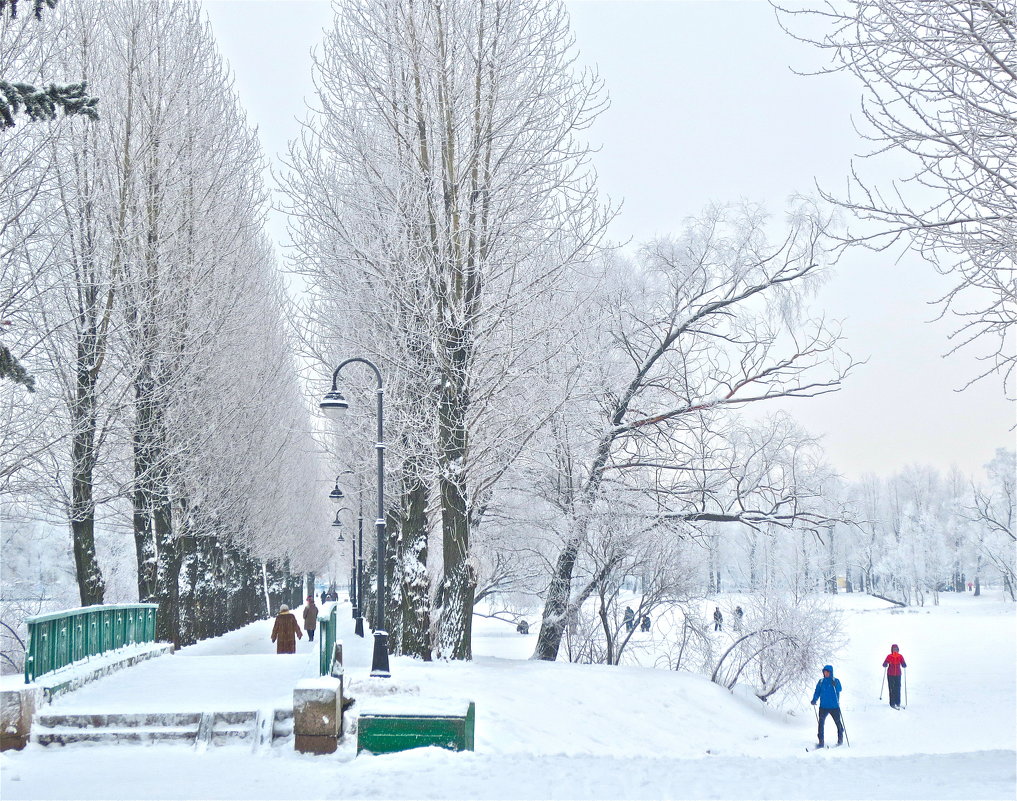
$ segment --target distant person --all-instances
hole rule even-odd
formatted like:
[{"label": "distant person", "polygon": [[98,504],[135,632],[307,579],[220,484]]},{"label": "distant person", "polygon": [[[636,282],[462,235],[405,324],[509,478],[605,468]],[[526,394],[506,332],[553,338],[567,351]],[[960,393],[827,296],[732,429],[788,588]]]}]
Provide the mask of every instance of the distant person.
[{"label": "distant person", "polygon": [[641,620],[641,632],[649,632],[651,629],[651,621],[649,616],[643,616]]},{"label": "distant person", "polygon": [[818,733],[818,747],[824,747],[824,728],[827,715],[832,716],[837,727],[838,736],[837,745],[842,745],[844,732],[839,702],[839,697],[842,690],[841,682],[833,677],[833,669],[830,664],[823,667],[823,678],[817,683],[811,704],[815,705],[819,700]]},{"label": "distant person", "polygon": [[714,631],[722,631],[723,617],[719,607],[715,607],[715,611],[713,615],[714,625]]},{"label": "distant person", "polygon": [[968,582],[967,585],[967,589],[970,593],[971,590],[972,592],[973,586],[972,582]]},{"label": "distant person", "polygon": [[900,709],[900,693],[901,687],[902,669],[907,667],[906,663],[897,644],[892,644],[891,653],[887,655],[882,665],[886,670],[886,675],[889,692],[889,705],[895,709]]},{"label": "distant person", "polygon": [[627,606],[624,612],[623,621],[627,631],[632,632],[635,627],[635,614],[631,607]]},{"label": "distant person", "polygon": [[318,616],[318,608],[315,604],[313,595],[307,597],[307,603],[304,608],[303,613],[304,628],[308,635],[309,642],[313,642]]},{"label": "distant person", "polygon": [[521,620],[517,625],[517,632],[521,634],[527,635],[529,632],[529,623],[525,620]]},{"label": "distant person", "polygon": [[277,643],[277,654],[289,654],[296,653],[296,639],[302,638],[302,633],[295,617],[289,610],[288,604],[282,604],[279,613],[276,617],[270,641]]},{"label": "distant person", "polygon": [[742,625],[743,621],[744,613],[740,605],[736,607],[734,613],[735,618],[734,621],[734,628],[736,632],[740,633],[742,630]]},{"label": "distant person", "polygon": [[321,602],[323,606],[327,601],[328,599],[327,591],[323,589],[321,593]]}]

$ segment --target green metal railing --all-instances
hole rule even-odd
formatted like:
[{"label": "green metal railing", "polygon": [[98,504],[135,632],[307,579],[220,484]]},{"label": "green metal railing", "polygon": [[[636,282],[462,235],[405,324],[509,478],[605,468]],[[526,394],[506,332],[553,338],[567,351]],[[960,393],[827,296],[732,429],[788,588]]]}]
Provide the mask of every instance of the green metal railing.
[{"label": "green metal railing", "polygon": [[334,656],[337,627],[337,604],[333,604],[331,611],[327,618],[322,618],[319,634],[320,664],[320,675],[325,676],[331,674],[332,662]]},{"label": "green metal railing", "polygon": [[117,649],[130,644],[155,641],[157,603],[94,606],[27,618],[28,636],[25,663],[25,682],[29,683],[40,676],[86,658]]}]

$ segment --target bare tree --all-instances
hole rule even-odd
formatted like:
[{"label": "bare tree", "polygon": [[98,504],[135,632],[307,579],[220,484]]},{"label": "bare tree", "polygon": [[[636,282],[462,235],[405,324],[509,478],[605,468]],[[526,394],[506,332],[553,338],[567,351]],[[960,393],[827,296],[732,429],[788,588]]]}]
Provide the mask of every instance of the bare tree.
[{"label": "bare tree", "polygon": [[851,0],[845,3],[802,8],[773,3],[786,30],[827,53],[831,64],[824,71],[847,71],[862,83],[862,133],[872,144],[871,157],[898,150],[910,157],[911,173],[887,186],[866,179],[853,167],[849,193],[834,199],[867,224],[843,240],[882,251],[903,239],[939,271],[955,278],[954,286],[940,299],[943,314],[954,313],[958,322],[950,353],[976,343],[989,349],[984,369],[968,383],[996,373],[1007,389],[1017,363],[1012,337],[1017,315],[1017,107],[1017,8],[1007,0]]},{"label": "bare tree", "polygon": [[[555,292],[596,246],[607,219],[597,203],[587,147],[576,137],[602,107],[599,80],[575,69],[567,16],[559,0],[419,2],[350,0],[336,5],[337,20],[316,70],[322,111],[313,117],[291,155],[295,170],[288,180],[298,247],[320,301],[315,313],[359,319],[364,325],[347,327],[348,341],[380,359],[396,391],[399,433],[392,438],[403,450],[401,492],[417,495],[400,505],[403,510],[435,508],[442,535],[437,651],[448,658],[469,659],[471,622],[477,579],[470,548],[494,486],[541,420],[512,401],[545,357],[545,340],[556,336],[552,319],[531,313],[532,304]],[[403,568],[419,578],[427,530],[420,521],[409,530]],[[330,339],[321,361],[332,365],[341,354],[327,325],[317,331]]]},{"label": "bare tree", "polygon": [[[990,486],[987,490],[977,486],[973,487],[973,505],[967,509],[967,516],[979,529],[977,540],[977,558],[979,566],[984,562],[990,564],[998,570],[1007,593],[1012,600],[1017,600],[1017,569],[1014,562],[1017,557],[1017,497],[1017,457],[1013,451],[998,449],[993,460],[986,465]],[[980,570],[975,569],[976,582],[980,583]]]},{"label": "bare tree", "polygon": [[827,222],[802,207],[789,216],[785,241],[771,247],[766,241],[761,208],[714,207],[688,224],[680,237],[661,239],[642,248],[639,265],[623,264],[602,302],[608,319],[603,336],[608,340],[595,351],[601,359],[585,412],[572,412],[579,426],[570,441],[590,445],[567,455],[560,447],[552,476],[558,506],[565,516],[563,540],[552,570],[535,658],[555,660],[566,620],[595,587],[595,581],[587,581],[573,593],[573,575],[605,481],[627,482],[662,496],[662,517],[700,523],[728,521],[790,525],[803,520],[807,508],[795,487],[795,469],[787,473],[789,495],[762,493],[749,504],[753,454],[767,451],[745,437],[725,466],[723,445],[731,422],[729,410],[780,398],[806,398],[837,390],[853,363],[839,353],[839,333],[821,321],[802,320],[799,305],[803,290],[822,273]]}]

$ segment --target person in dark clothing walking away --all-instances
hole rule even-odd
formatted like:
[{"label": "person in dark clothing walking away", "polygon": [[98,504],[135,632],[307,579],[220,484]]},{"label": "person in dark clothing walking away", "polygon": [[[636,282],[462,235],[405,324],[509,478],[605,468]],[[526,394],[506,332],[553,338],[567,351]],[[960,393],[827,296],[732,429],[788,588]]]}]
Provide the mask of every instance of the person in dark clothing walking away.
[{"label": "person in dark clothing walking away", "polygon": [[651,621],[649,616],[643,616],[641,619],[640,628],[642,632],[649,632],[651,629]]},{"label": "person in dark clothing walking away", "polygon": [[287,605],[283,604],[273,626],[271,641],[277,644],[277,654],[296,654],[296,640],[303,637],[296,619]]},{"label": "person in dark clothing walking away", "polygon": [[721,612],[718,607],[715,607],[715,610],[713,614],[714,626],[714,631],[722,631],[723,616]]},{"label": "person in dark clothing walking away", "polygon": [[899,652],[898,644],[892,644],[890,653],[883,662],[883,666],[886,670],[886,675],[889,692],[889,705],[896,710],[902,708],[900,703],[901,697],[900,693],[901,687],[902,669],[907,667],[905,660]]},{"label": "person in dark clothing walking away", "polygon": [[627,606],[624,612],[623,621],[627,631],[632,632],[635,627],[635,614],[631,607]]},{"label": "person in dark clothing walking away", "polygon": [[840,709],[839,698],[842,689],[841,682],[833,677],[833,669],[830,664],[823,667],[823,678],[817,683],[811,704],[815,705],[819,700],[818,733],[818,747],[824,747],[824,728],[827,715],[831,716],[836,724],[838,736],[837,742],[838,746],[843,744],[844,732]]},{"label": "person in dark clothing walking away", "polygon": [[309,642],[313,642],[318,616],[318,608],[315,604],[313,595],[307,597],[307,602],[304,608],[303,613],[304,628],[308,635]]}]

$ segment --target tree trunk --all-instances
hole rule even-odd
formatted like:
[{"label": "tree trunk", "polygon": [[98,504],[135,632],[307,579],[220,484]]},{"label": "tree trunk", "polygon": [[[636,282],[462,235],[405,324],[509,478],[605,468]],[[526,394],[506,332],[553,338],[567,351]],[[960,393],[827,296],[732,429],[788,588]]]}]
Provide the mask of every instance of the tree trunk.
[{"label": "tree trunk", "polygon": [[575,535],[569,539],[558,558],[547,595],[542,616],[541,627],[533,658],[550,661],[556,661],[567,621],[571,591],[571,581],[582,537]]},{"label": "tree trunk", "polygon": [[105,584],[96,556],[94,534],[95,508],[93,490],[93,470],[96,456],[95,451],[96,418],[95,407],[95,375],[88,362],[93,351],[87,344],[79,341],[76,369],[76,397],[71,410],[72,426],[72,468],[70,518],[76,576],[82,606],[102,604],[104,600]]},{"label": "tree trunk", "polygon": [[404,517],[402,525],[401,583],[402,587],[401,599],[402,653],[431,661],[430,609],[430,584],[427,572],[428,536],[427,506],[429,493],[427,483],[416,474],[416,462],[411,462],[406,469],[407,486],[404,495]]},{"label": "tree trunk", "polygon": [[443,658],[467,660],[472,658],[471,633],[476,580],[472,566],[469,562],[470,544],[470,523],[465,469],[468,441],[466,418],[469,406],[469,393],[467,383],[469,351],[467,331],[454,328],[446,336],[446,351],[450,356],[450,363],[443,372],[438,421],[439,455],[438,485],[440,498],[443,535],[443,576],[441,596],[441,613],[438,649]]}]

